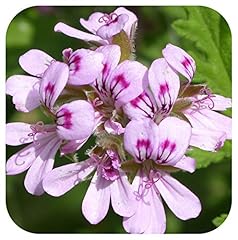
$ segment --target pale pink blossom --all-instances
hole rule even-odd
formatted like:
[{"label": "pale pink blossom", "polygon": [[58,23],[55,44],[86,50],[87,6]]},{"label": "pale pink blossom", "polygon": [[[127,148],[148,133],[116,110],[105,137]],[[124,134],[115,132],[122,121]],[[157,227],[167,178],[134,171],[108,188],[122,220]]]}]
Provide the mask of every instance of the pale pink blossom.
[{"label": "pale pink blossom", "polygon": [[[27,112],[31,111],[41,105],[40,101],[39,88],[41,80],[49,66],[57,61],[44,52],[37,49],[33,49],[28,51],[19,58],[19,63],[23,70],[32,76],[22,75],[14,75],[8,78],[6,84],[6,93],[12,96],[14,98],[12,100],[15,106],[18,111]],[[64,49],[63,54],[64,60],[66,64],[64,64],[64,71],[69,73],[68,74],[67,84],[79,86],[91,83],[95,81],[101,71],[103,67],[102,63],[103,55],[100,53],[85,49],[79,49],[73,52],[72,49]]]},{"label": "pale pink blossom", "polygon": [[109,150],[101,155],[92,154],[89,159],[81,162],[66,165],[56,168],[52,171],[44,178],[43,183],[44,190],[49,194],[56,197],[63,195],[81,182],[87,180],[92,173],[96,171],[93,175],[91,182],[82,203],[82,212],[86,219],[92,224],[96,224],[104,219],[109,209],[110,201],[114,211],[121,216],[131,217],[134,214],[136,205],[133,193],[129,182],[128,182],[126,174],[120,169],[120,160],[118,154],[113,151]]},{"label": "pale pink blossom", "polygon": [[157,124],[165,117],[178,112],[173,112],[173,108],[182,100],[187,103],[187,107],[180,110],[180,113],[189,121],[193,128],[190,145],[209,151],[216,151],[222,147],[226,139],[231,139],[231,118],[230,118],[215,111],[223,111],[231,107],[231,99],[218,95],[213,94],[204,86],[201,91],[190,97],[185,97],[179,95],[180,85],[180,81],[177,72],[185,76],[188,80],[186,87],[188,87],[196,69],[194,59],[183,50],[169,43],[163,51],[164,58],[156,59],[151,65],[148,71],[146,88],[143,93],[131,101],[122,108],[130,119],[137,119],[152,118]]},{"label": "pale pink blossom", "polygon": [[103,54],[104,57],[103,62],[103,68],[101,73],[94,83],[92,84],[98,95],[98,100],[94,103],[95,109],[102,115],[101,123],[104,123],[106,131],[113,134],[119,134],[123,133],[124,126],[119,122],[115,118],[115,116],[122,106],[129,102],[136,97],[142,93],[144,89],[144,84],[145,76],[147,68],[142,64],[136,61],[127,60],[119,63],[121,55],[120,47],[116,45],[110,45],[106,46],[99,47],[96,51]]},{"label": "pale pink blossom", "polygon": [[137,19],[136,15],[132,12],[128,10],[123,7],[116,8],[116,10],[109,14],[100,12],[95,12],[89,16],[88,20],[81,18],[80,21],[81,25],[91,33],[87,33],[69,26],[61,22],[57,23],[54,29],[57,32],[61,32],[68,36],[76,38],[88,42],[96,43],[100,45],[107,45],[112,43],[112,37],[119,33],[123,30],[127,35],[130,40],[133,36],[137,25]]},{"label": "pale pink blossom", "polygon": [[163,205],[161,200],[161,196],[168,206],[179,219],[186,220],[192,218],[196,218],[199,214],[201,210],[201,205],[199,199],[188,189],[172,177],[169,173],[169,167],[178,168],[191,172],[195,170],[195,160],[184,155],[189,145],[191,134],[191,128],[189,124],[179,119],[172,117],[167,117],[157,126],[151,119],[133,120],[126,126],[124,137],[124,141],[125,149],[131,154],[135,161],[141,165],[133,182],[134,196],[137,202],[137,209],[135,214],[130,217],[125,217],[123,221],[123,225],[126,231],[132,233],[164,233],[166,228],[166,219]]},{"label": "pale pink blossom", "polygon": [[[8,175],[13,175],[21,173],[29,169],[26,175],[24,183],[28,192],[35,195],[40,195],[44,193],[42,186],[42,180],[47,173],[52,170],[54,162],[54,158],[57,151],[63,143],[68,141],[88,138],[91,135],[94,128],[95,115],[93,107],[87,101],[79,100],[64,104],[57,109],[53,108],[58,97],[62,91],[68,79],[68,69],[66,64],[58,62],[53,62],[46,70],[39,85],[38,93],[40,102],[44,107],[54,118],[56,124],[49,124],[45,125],[41,120],[35,124],[30,124],[18,122],[8,123],[6,127],[6,144],[14,146],[30,143],[30,144],[9,158],[6,167],[6,171]],[[22,94],[17,87],[16,93],[19,95]],[[31,102],[31,99],[26,100]]]}]

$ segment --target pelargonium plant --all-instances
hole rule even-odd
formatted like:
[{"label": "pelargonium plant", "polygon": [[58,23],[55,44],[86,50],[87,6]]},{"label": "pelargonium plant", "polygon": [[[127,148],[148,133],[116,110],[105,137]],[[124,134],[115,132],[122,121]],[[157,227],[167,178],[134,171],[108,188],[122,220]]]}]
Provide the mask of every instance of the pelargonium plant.
[{"label": "pelargonium plant", "polygon": [[[215,94],[204,84],[191,84],[197,67],[195,60],[181,48],[168,43],[162,51],[162,57],[154,60],[149,67],[135,60],[134,36],[138,20],[136,14],[120,6],[111,13],[94,12],[88,19],[80,19],[80,23],[88,32],[77,30],[63,23],[57,23],[54,30],[90,43],[90,49],[75,49],[67,48],[62,51],[62,61],[57,60],[40,50],[32,49],[19,57],[19,64],[28,75],[14,75],[8,78],[6,84],[6,93],[10,95],[17,111],[28,112],[39,107],[52,123],[47,125],[40,119],[35,123],[12,122],[6,124],[6,144],[13,146],[23,145],[23,148],[8,159],[6,167],[6,175],[14,175],[27,171],[24,182],[27,193],[40,196],[45,193],[55,197],[61,196],[84,181],[91,181],[82,203],[82,213],[91,224],[97,224],[105,218],[111,204],[115,213],[123,217],[123,227],[127,233],[164,233],[166,229],[166,216],[162,199],[178,218],[185,220],[198,217],[201,210],[200,200],[194,193],[173,177],[171,173],[181,170],[193,173],[196,168],[195,160],[185,154],[194,147],[213,152],[219,151],[225,141],[231,139],[231,118],[219,113],[231,107],[231,99]],[[76,159],[75,154],[88,140],[92,136],[96,137],[94,146],[86,151],[87,160]],[[54,159],[57,152],[74,162],[54,168]]]}]

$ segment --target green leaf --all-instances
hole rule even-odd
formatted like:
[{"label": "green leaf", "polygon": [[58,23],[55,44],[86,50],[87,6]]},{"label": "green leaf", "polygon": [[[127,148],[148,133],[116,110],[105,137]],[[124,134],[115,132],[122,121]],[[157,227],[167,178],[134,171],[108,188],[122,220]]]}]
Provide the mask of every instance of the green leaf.
[{"label": "green leaf", "polygon": [[223,160],[230,159],[231,157],[231,142],[227,141],[224,145],[223,148],[216,152],[212,152],[204,151],[200,149],[195,148],[190,151],[189,151],[187,155],[195,159],[196,159],[196,169],[208,167],[211,163],[217,163],[222,161]]},{"label": "green leaf", "polygon": [[7,32],[7,39],[6,44],[7,42],[7,47],[13,48],[16,47],[24,47],[30,45],[33,39],[34,35],[34,28],[30,22],[26,19],[23,17],[19,17],[17,16],[15,20],[10,23]]},{"label": "green leaf", "polygon": [[212,222],[216,227],[219,227],[226,219],[228,215],[226,214],[221,214],[221,215],[213,219]]},{"label": "green leaf", "polygon": [[178,34],[192,42],[194,44],[194,48],[188,52],[192,55],[196,62],[197,68],[196,74],[193,81],[196,82],[204,82],[216,93],[226,96],[230,96],[231,92],[231,36],[229,27],[223,18],[214,10],[204,7],[185,7],[187,14],[187,18],[176,20],[172,25]]}]

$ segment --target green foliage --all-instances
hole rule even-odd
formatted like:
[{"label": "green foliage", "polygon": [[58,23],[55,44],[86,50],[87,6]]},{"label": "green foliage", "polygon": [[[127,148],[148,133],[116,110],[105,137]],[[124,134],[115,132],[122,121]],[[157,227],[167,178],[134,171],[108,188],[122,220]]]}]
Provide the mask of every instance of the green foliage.
[{"label": "green foliage", "polygon": [[223,147],[223,148],[219,150],[216,152],[212,152],[204,151],[200,149],[197,148],[192,150],[188,152],[188,155],[193,158],[196,159],[196,168],[203,168],[207,167],[212,163],[217,163],[224,160],[229,160],[231,157],[231,144],[230,142],[226,142]]},{"label": "green foliage", "polygon": [[221,215],[213,219],[212,222],[216,227],[218,227],[226,220],[227,216],[227,214],[221,214]]},{"label": "green foliage", "polygon": [[22,17],[11,23],[7,31],[7,47],[24,47],[29,45],[32,41],[34,34],[34,28],[31,23],[26,19]]},{"label": "green foliage", "polygon": [[214,92],[227,96],[229,96],[231,92],[231,36],[229,28],[224,19],[216,11],[203,7],[186,7],[187,14],[187,18],[177,20],[173,23],[173,27],[179,35],[193,42],[195,45],[190,53],[195,59],[197,66],[197,71],[193,82],[206,82],[210,88],[211,87]]},{"label": "green foliage", "polygon": [[[229,27],[221,15],[211,9],[203,7],[185,7],[187,14],[187,18],[174,21],[172,25],[178,34],[194,44],[190,53],[194,58],[196,62],[197,68],[193,82],[198,83],[206,83],[211,88],[213,92],[226,96],[230,96],[231,92],[231,35]],[[199,149],[195,149],[189,152],[189,155],[197,160],[197,168],[202,168],[206,167],[212,163],[217,163],[225,159],[229,159],[231,156],[231,143],[227,142],[224,147],[215,153],[203,151]],[[226,114],[230,115],[230,110]]]}]

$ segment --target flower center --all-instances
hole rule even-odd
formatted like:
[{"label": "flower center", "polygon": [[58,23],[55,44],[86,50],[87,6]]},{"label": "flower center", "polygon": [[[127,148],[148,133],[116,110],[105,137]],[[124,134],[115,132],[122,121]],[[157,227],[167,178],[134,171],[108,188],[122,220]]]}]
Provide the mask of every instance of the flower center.
[{"label": "flower center", "polygon": [[103,178],[110,181],[113,181],[119,178],[119,170],[120,166],[121,166],[119,157],[117,153],[111,150],[107,150],[107,151],[102,153],[101,155],[99,154],[92,153],[90,157],[92,158],[97,165],[100,172]]}]

